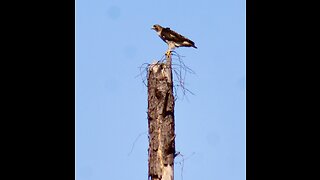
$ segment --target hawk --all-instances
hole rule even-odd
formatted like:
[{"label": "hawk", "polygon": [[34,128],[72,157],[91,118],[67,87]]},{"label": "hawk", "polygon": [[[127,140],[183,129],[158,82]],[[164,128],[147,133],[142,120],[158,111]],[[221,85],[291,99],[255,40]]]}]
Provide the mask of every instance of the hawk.
[{"label": "hawk", "polygon": [[176,48],[177,47],[190,47],[197,48],[194,43],[194,42],[187,38],[181,35],[167,27],[165,28],[157,24],[155,24],[151,29],[155,30],[161,39],[168,44],[168,51],[167,53]]}]

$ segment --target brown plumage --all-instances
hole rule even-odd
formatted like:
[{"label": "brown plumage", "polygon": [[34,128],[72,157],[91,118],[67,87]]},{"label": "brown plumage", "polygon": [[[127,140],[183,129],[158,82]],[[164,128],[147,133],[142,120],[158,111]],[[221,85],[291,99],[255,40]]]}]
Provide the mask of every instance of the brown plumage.
[{"label": "brown plumage", "polygon": [[167,27],[168,28],[165,28],[157,24],[156,24],[151,28],[155,30],[161,39],[169,45],[169,50],[173,49],[176,47],[192,47],[197,48],[194,43],[194,42],[187,38],[181,35]]}]

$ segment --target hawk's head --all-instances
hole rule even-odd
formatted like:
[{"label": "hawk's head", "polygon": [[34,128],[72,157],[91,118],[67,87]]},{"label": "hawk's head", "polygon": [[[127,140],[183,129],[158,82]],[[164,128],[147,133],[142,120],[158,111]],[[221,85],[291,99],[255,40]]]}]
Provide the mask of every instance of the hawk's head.
[{"label": "hawk's head", "polygon": [[153,25],[154,26],[150,29],[156,30],[154,31],[159,32],[163,29],[163,27],[157,24]]}]

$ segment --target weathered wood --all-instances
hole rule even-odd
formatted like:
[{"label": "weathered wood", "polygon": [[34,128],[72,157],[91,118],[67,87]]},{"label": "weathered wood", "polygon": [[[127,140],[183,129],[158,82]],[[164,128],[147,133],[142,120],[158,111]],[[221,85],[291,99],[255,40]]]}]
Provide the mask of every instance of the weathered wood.
[{"label": "weathered wood", "polygon": [[149,158],[149,170],[148,174],[149,179],[154,180],[174,180],[174,166],[175,144],[175,139],[174,108],[173,83],[172,82],[171,56],[172,55],[168,55],[166,63],[154,63],[149,66],[148,75],[148,115],[149,137],[149,148],[148,152]]}]

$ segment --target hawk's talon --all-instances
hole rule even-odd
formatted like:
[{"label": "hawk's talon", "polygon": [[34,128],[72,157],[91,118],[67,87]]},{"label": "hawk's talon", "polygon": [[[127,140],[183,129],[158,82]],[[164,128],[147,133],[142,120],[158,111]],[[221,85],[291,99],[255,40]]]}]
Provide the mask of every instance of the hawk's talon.
[{"label": "hawk's talon", "polygon": [[171,55],[171,50],[169,50],[164,54],[168,57],[172,56]]}]

